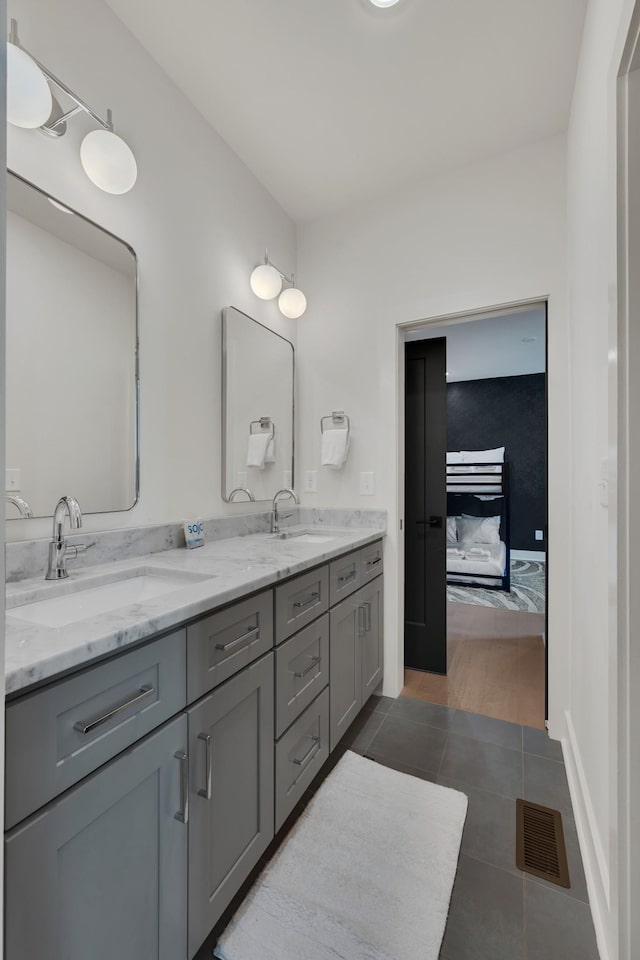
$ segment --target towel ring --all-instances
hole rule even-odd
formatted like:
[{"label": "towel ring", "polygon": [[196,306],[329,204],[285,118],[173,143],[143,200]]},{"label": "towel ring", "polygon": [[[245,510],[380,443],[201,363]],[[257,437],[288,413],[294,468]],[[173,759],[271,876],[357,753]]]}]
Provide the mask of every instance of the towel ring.
[{"label": "towel ring", "polygon": [[250,435],[254,433],[260,431],[254,431],[253,427],[257,425],[262,429],[271,428],[271,436],[275,437],[276,432],[276,428],[274,423],[270,417],[261,417],[260,419],[256,420],[250,422]]},{"label": "towel ring", "polygon": [[344,426],[345,422],[346,422],[347,433],[349,438],[350,432],[350,418],[342,411],[333,411],[331,415],[322,417],[320,421],[321,433],[324,433],[325,427],[324,425],[325,421],[331,421],[332,425],[337,428]]}]

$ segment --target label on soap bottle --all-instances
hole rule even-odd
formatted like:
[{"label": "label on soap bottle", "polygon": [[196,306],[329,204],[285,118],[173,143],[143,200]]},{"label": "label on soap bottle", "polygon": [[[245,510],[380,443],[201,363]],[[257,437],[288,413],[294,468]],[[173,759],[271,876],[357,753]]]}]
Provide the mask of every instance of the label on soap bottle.
[{"label": "label on soap bottle", "polygon": [[187,548],[192,549],[204,545],[204,523],[200,520],[196,519],[183,522],[185,538]]}]

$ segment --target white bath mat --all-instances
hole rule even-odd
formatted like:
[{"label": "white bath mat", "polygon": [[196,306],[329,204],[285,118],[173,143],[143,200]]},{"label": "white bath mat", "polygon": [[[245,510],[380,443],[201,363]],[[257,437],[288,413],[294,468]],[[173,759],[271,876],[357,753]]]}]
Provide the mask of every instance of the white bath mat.
[{"label": "white bath mat", "polygon": [[437,960],[443,938],[467,808],[467,797],[458,792],[400,773],[348,751],[335,768],[297,822],[280,850],[262,873],[218,943],[214,956],[223,960],[392,960]]}]

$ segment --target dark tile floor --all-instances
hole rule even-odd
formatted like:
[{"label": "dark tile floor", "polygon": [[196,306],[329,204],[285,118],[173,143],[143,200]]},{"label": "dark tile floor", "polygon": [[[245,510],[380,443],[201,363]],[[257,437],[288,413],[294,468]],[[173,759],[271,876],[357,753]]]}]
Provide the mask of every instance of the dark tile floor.
[{"label": "dark tile floor", "polygon": [[[396,700],[374,697],[346,734],[344,746],[379,762],[415,776],[466,792],[469,802],[459,865],[440,960],[597,960],[598,955],[571,803],[560,746],[541,731],[403,697]],[[572,888],[568,890],[521,873],[515,866],[515,797],[521,797],[562,810]]]}]

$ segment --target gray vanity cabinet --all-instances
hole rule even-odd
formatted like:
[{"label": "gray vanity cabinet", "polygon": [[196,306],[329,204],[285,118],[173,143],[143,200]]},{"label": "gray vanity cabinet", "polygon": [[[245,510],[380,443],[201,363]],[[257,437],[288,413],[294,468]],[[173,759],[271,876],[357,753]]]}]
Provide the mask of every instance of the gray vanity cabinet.
[{"label": "gray vanity cabinet", "polygon": [[382,679],[383,673],[383,579],[379,577],[359,591],[357,598],[361,608],[361,660],[362,702],[363,706],[374,692]]},{"label": "gray vanity cabinet", "polygon": [[274,836],[274,657],[268,654],[220,686],[188,710],[190,771],[189,869],[189,958],[193,957]]},{"label": "gray vanity cabinet", "polygon": [[24,960],[41,957],[56,960],[184,960],[187,952],[187,827],[184,814],[186,787],[181,776],[186,770],[187,724],[184,714],[165,725],[35,814],[6,835],[5,843],[6,886],[5,933],[5,960]]},{"label": "gray vanity cabinet", "polygon": [[362,702],[360,626],[362,615],[361,609],[356,600],[357,594],[344,600],[331,610],[330,615],[330,747],[332,751],[359,712]]}]

